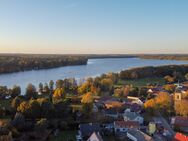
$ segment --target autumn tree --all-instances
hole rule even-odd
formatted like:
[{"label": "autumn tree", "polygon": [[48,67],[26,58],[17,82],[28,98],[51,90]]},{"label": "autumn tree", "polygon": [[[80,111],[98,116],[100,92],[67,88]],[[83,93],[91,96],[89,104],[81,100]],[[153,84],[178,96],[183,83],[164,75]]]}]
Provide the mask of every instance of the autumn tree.
[{"label": "autumn tree", "polygon": [[86,93],[84,96],[83,96],[81,101],[82,105],[82,109],[83,111],[86,115],[91,113],[93,108],[93,97],[91,92]]},{"label": "autumn tree", "polygon": [[155,107],[156,109],[156,104],[155,99],[149,99],[151,100],[147,100],[144,104],[144,108],[151,113],[154,113]]},{"label": "autumn tree", "polygon": [[169,94],[165,92],[160,92],[156,98],[155,99],[157,105],[157,109],[162,110],[160,111],[164,111],[164,110],[168,112],[171,112],[172,109],[171,105],[172,107],[172,101]]},{"label": "autumn tree", "polygon": [[130,91],[130,87],[131,86],[127,85],[125,86],[124,86],[120,88],[115,89],[114,91],[114,95],[118,97],[127,97]]},{"label": "autumn tree", "polygon": [[66,96],[65,90],[62,88],[56,88],[53,94],[52,101],[53,99],[53,103],[57,103],[63,100],[65,100]]},{"label": "autumn tree", "polygon": [[175,81],[174,77],[168,75],[164,77],[165,81],[168,83],[173,83]]},{"label": "autumn tree", "polygon": [[28,102],[24,101],[18,106],[17,111],[27,116],[30,114],[29,108],[30,110],[30,104]]},{"label": "autumn tree", "polygon": [[92,78],[88,78],[86,81],[86,82],[83,83],[78,89],[78,93],[80,94],[84,94],[91,91],[91,88],[93,84],[93,79]]},{"label": "autumn tree", "polygon": [[164,89],[171,93],[173,93],[175,90],[176,86],[172,84],[166,84],[168,85],[164,85]]},{"label": "autumn tree", "polygon": [[145,109],[149,110],[150,111],[157,110],[163,112],[169,113],[172,112],[172,102],[169,94],[165,92],[160,92],[157,97],[154,98],[146,101],[144,104]]},{"label": "autumn tree", "polygon": [[11,103],[11,108],[15,111],[16,111],[18,107],[18,106],[25,100],[21,97],[18,96],[14,98]]},{"label": "autumn tree", "polygon": [[106,91],[111,91],[113,87],[113,81],[112,80],[108,78],[105,78],[101,80],[101,90],[105,92]]},{"label": "autumn tree", "polygon": [[175,103],[174,109],[175,109],[176,114],[179,115],[186,117],[188,116],[188,100],[185,99],[185,100],[180,101]]}]

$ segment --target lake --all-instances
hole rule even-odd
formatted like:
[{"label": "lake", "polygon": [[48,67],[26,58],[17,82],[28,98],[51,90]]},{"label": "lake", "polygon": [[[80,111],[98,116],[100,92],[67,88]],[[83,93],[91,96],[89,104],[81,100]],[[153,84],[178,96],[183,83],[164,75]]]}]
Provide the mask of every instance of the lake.
[{"label": "lake", "polygon": [[152,66],[168,65],[173,64],[187,64],[188,62],[188,61],[184,61],[166,60],[151,60],[136,58],[106,58],[104,59],[89,59],[87,65],[61,67],[52,69],[40,70],[27,71],[8,74],[4,74],[0,75],[0,85],[2,86],[6,86],[11,87],[16,84],[17,85],[21,86],[22,90],[22,93],[24,93],[26,86],[30,83],[34,84],[37,88],[40,82],[44,83],[47,82],[47,83],[51,80],[55,81],[59,79],[69,78],[84,79],[88,77],[92,77],[100,75],[104,73],[113,72],[119,72],[119,71],[135,67]]}]

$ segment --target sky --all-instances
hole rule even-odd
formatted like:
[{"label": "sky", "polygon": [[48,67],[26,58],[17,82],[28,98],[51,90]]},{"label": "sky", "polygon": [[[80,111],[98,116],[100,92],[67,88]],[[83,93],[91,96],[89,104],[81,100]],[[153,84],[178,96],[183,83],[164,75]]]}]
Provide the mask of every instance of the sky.
[{"label": "sky", "polygon": [[157,53],[188,53],[188,0],[0,0],[0,53],[36,53],[67,54],[118,54]]}]

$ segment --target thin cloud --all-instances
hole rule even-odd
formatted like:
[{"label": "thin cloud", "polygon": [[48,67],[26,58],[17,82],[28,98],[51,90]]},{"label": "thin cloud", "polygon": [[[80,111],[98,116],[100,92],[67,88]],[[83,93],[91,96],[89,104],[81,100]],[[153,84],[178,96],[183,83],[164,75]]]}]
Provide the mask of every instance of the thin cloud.
[{"label": "thin cloud", "polygon": [[70,3],[66,5],[63,7],[66,9],[74,8],[78,6],[78,4],[76,3]]}]

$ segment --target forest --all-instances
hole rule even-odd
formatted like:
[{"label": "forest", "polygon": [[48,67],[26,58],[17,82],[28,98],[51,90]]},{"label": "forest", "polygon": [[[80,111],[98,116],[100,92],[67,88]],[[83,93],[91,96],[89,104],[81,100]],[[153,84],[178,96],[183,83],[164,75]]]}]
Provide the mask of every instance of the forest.
[{"label": "forest", "polygon": [[1,54],[0,57],[0,74],[7,73],[17,72],[21,71],[32,70],[46,69],[60,67],[64,66],[79,65],[86,65],[88,60],[87,58],[83,56],[73,55],[43,55],[37,54],[39,55],[29,54]]},{"label": "forest", "polygon": [[156,55],[139,55],[139,58],[146,59],[150,59],[165,60],[188,60],[188,55],[186,54],[180,54],[182,55],[174,54],[168,54],[170,55],[166,54],[161,55],[163,54],[158,54]]}]

